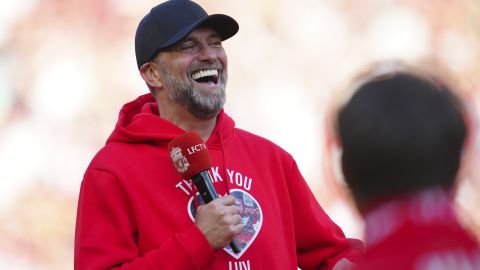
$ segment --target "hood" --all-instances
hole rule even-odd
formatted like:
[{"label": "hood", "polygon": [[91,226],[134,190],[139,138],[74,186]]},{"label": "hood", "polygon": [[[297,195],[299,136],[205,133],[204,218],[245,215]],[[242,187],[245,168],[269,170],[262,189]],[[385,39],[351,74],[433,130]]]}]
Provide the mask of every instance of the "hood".
[{"label": "hood", "polygon": [[[112,133],[107,140],[107,144],[111,142],[142,143],[166,144],[175,138],[186,132],[185,130],[160,117],[157,103],[151,94],[145,94],[130,102],[125,104],[120,111],[117,123]],[[230,143],[233,139],[235,123],[222,109],[217,118],[217,122],[216,126],[207,142],[207,146],[213,149],[222,147]]]}]

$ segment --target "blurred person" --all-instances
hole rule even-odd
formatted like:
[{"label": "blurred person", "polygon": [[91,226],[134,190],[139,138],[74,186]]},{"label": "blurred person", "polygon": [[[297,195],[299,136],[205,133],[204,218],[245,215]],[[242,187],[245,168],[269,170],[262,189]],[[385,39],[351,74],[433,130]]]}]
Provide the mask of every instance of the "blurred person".
[{"label": "blurred person", "polygon": [[461,163],[467,131],[465,106],[446,80],[440,80],[434,73],[400,64],[382,70],[386,65],[376,65],[356,81],[352,97],[339,110],[336,116],[338,137],[342,149],[341,160],[342,170],[359,210],[365,221],[366,254],[358,269],[440,270],[445,269],[467,270],[480,269],[480,252],[477,240],[462,227],[453,207],[454,185]]},{"label": "blurred person", "polygon": [[[298,269],[348,269],[361,257],[363,245],[360,241],[346,238],[341,230],[321,208],[303,178],[292,156],[272,142],[235,127],[234,120],[223,111],[227,78],[227,58],[221,42],[236,34],[239,25],[233,18],[222,14],[209,15],[193,1],[173,0],[155,6],[139,23],[135,39],[135,49],[138,68],[150,91],[122,107],[116,127],[104,146],[96,155],[87,169],[80,190],[76,225],[74,265],[76,270],[131,269]],[[166,144],[187,131],[196,131],[205,141],[213,161],[212,175],[215,189],[223,196],[197,208],[197,192],[189,179],[182,179],[174,168]],[[236,254],[227,246],[235,237],[241,244],[241,252]]]}]

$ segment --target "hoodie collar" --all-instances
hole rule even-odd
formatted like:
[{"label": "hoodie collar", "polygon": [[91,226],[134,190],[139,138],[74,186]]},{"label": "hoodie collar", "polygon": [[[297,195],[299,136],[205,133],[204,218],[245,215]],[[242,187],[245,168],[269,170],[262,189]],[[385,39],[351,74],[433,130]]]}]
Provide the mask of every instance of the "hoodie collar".
[{"label": "hoodie collar", "polygon": [[[117,123],[113,132],[107,140],[107,144],[111,142],[125,142],[129,143],[152,142],[159,144],[166,144],[175,138],[185,133],[185,130],[160,117],[157,103],[152,95],[149,93],[140,96],[136,99],[124,105],[120,111]],[[232,118],[227,115],[222,108],[217,118],[217,123],[211,135],[205,144],[211,149],[218,149],[227,145],[233,140],[235,123]]]}]

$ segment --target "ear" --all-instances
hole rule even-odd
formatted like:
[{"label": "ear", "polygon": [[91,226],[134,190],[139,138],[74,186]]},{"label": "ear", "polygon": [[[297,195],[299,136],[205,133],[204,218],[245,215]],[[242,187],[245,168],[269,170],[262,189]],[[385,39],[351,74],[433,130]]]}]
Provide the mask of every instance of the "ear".
[{"label": "ear", "polygon": [[143,64],[140,69],[140,73],[144,81],[151,87],[157,89],[155,88],[160,88],[164,85],[163,84],[161,80],[161,76],[160,72],[156,69],[154,67],[151,62],[150,62]]}]

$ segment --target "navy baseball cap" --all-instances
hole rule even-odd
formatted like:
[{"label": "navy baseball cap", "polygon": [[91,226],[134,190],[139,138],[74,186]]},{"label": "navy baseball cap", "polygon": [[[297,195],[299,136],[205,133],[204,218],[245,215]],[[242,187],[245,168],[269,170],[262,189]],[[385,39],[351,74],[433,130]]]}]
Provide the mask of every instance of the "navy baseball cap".
[{"label": "navy baseball cap", "polygon": [[135,39],[135,50],[138,69],[144,64],[150,61],[159,51],[168,47],[176,43],[184,38],[196,28],[200,26],[206,26],[211,28],[217,32],[223,40],[230,38],[238,32],[239,27],[237,22],[229,16],[222,14],[218,14],[208,15],[206,11],[195,2],[188,0],[170,0],[155,6],[140,22],[137,28]]}]

